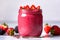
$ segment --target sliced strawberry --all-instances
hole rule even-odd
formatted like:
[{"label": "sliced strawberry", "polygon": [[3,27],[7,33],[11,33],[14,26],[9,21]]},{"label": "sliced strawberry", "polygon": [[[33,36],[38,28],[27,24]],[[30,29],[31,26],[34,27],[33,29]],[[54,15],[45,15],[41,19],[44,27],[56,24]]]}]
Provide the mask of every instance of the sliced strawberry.
[{"label": "sliced strawberry", "polygon": [[36,8],[33,4],[31,7],[32,10]]},{"label": "sliced strawberry", "polygon": [[37,6],[37,9],[40,9],[40,6]]},{"label": "sliced strawberry", "polygon": [[46,23],[44,30],[47,34],[50,32],[51,28],[51,26],[50,26],[47,24]]},{"label": "sliced strawberry", "polygon": [[20,9],[24,9],[24,7],[20,6]]},{"label": "sliced strawberry", "polygon": [[21,9],[24,7],[20,6],[20,10]]},{"label": "sliced strawberry", "polygon": [[29,5],[26,5],[25,9],[28,10],[29,9]]}]

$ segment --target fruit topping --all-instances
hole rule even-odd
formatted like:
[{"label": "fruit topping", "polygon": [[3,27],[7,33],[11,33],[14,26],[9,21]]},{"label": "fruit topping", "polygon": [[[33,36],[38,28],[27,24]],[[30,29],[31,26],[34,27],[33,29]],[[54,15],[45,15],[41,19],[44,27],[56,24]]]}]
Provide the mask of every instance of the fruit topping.
[{"label": "fruit topping", "polygon": [[32,10],[36,8],[33,4],[31,7]]},{"label": "fruit topping", "polygon": [[46,24],[44,28],[44,31],[48,34],[50,32],[51,28],[51,26],[47,24]]},{"label": "fruit topping", "polygon": [[60,35],[60,30],[59,26],[55,25],[53,25],[50,32],[51,32],[52,35]]},{"label": "fruit topping", "polygon": [[7,34],[11,36],[14,35],[14,29],[12,28],[8,28],[7,33]]},{"label": "fruit topping", "polygon": [[1,25],[3,30],[6,31],[7,31],[8,27],[9,26],[5,23],[4,23]]},{"label": "fruit topping", "polygon": [[0,30],[0,35],[6,34],[5,33],[5,31],[1,29]]},{"label": "fruit topping", "polygon": [[37,6],[37,9],[40,9],[40,6]]},{"label": "fruit topping", "polygon": [[25,8],[27,11],[29,8],[29,6],[27,4]]},{"label": "fruit topping", "polygon": [[5,22],[1,25],[7,26],[8,28],[8,26]]},{"label": "fruit topping", "polygon": [[22,9],[22,6],[20,6],[20,9]]},{"label": "fruit topping", "polygon": [[40,9],[40,6],[35,7],[35,5],[32,5],[30,8],[29,5],[27,5],[23,7],[21,6],[20,5],[20,9],[24,9],[29,10],[27,9],[35,10],[36,8],[36,10]]},{"label": "fruit topping", "polygon": [[15,30],[16,33],[18,33],[18,26],[16,26],[14,30]]}]

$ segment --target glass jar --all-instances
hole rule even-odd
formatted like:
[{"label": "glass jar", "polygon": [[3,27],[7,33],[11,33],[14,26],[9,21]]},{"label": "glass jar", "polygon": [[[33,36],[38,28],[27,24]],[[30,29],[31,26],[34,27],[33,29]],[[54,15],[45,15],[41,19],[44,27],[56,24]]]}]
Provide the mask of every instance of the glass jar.
[{"label": "glass jar", "polygon": [[27,37],[27,36],[30,37],[39,37],[41,35],[43,26],[43,21],[42,10],[40,9],[37,10],[37,9],[32,10],[28,9],[30,10],[23,9],[19,9],[18,20],[18,29],[20,36]]}]

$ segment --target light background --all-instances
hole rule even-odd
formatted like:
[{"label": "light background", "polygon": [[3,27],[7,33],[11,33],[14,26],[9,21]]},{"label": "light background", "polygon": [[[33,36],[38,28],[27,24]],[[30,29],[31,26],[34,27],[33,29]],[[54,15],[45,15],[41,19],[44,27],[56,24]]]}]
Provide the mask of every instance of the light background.
[{"label": "light background", "polygon": [[0,21],[17,21],[18,11],[20,6],[23,5],[21,6],[27,5],[27,4],[31,6],[33,4],[37,6],[40,5],[43,12],[43,18],[45,22],[46,20],[49,21],[60,21],[60,0],[0,0]]},{"label": "light background", "polygon": [[[0,0],[0,22],[15,22],[17,22],[16,23],[13,24],[14,23],[8,23],[9,27],[14,27],[18,24],[16,24],[17,23],[18,18],[18,11],[20,6],[28,5],[31,6],[33,4],[37,6],[40,5],[43,12],[42,11],[43,17],[43,21],[50,21],[47,23],[54,25],[52,24],[56,24],[60,26],[60,21],[59,23],[60,19],[60,0]],[[44,30],[42,34],[43,36],[44,34]],[[54,21],[54,23],[52,22],[51,24],[51,21]],[[55,23],[55,21],[56,21],[56,22]]]}]

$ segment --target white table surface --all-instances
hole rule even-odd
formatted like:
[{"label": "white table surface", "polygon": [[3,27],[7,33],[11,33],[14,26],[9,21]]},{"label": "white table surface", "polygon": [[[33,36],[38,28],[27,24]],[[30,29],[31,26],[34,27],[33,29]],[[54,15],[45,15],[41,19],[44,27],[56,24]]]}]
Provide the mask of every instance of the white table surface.
[{"label": "white table surface", "polygon": [[51,37],[45,38],[18,38],[10,36],[0,36],[0,40],[60,40],[60,36]]},{"label": "white table surface", "polygon": [[[18,38],[11,36],[0,36],[0,40],[60,40],[60,36],[49,37],[43,38]],[[60,26],[60,22],[56,21],[46,21],[42,24],[44,25],[45,23],[49,23],[51,25],[56,25]],[[9,26],[9,27],[13,27],[13,28],[18,24],[16,23],[9,23],[7,22]],[[41,36],[44,36],[45,34],[44,29]],[[44,28],[44,27],[43,26],[43,28]]]}]

